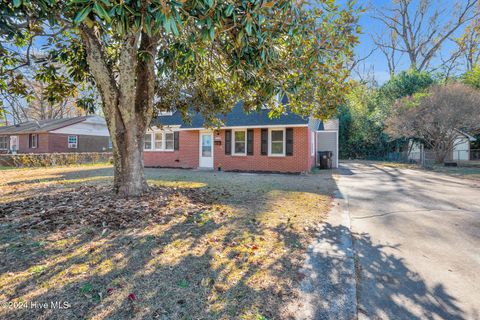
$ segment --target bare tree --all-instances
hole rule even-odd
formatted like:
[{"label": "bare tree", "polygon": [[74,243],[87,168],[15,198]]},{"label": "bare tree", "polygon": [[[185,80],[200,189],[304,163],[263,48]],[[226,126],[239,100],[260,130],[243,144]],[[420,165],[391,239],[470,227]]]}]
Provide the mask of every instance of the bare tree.
[{"label": "bare tree", "polygon": [[[467,26],[462,36],[458,38],[454,39],[458,47],[458,54],[463,56],[465,60],[466,69],[467,71],[472,70],[474,66],[480,63],[480,15],[477,18],[471,21],[470,25]],[[476,11],[480,11],[480,6],[478,6]]]},{"label": "bare tree", "polygon": [[480,131],[480,92],[461,83],[452,83],[445,85],[438,85],[431,87],[427,93],[409,97],[400,100],[394,105],[392,113],[386,122],[386,132],[395,138],[410,138],[419,139],[424,142],[427,147],[435,152],[437,163],[443,163],[446,157],[454,148],[461,131],[468,132],[474,134]]},{"label": "bare tree", "polygon": [[[376,35],[371,37],[376,47],[382,52],[386,59],[389,72],[390,76],[393,76],[396,72],[396,68],[398,63],[400,59],[404,53],[398,47],[398,38],[395,29],[399,27],[396,26],[388,32],[388,36],[382,35]],[[397,24],[396,21],[392,23]]]},{"label": "bare tree", "polygon": [[[459,70],[463,72],[472,70],[477,65],[480,63],[480,16],[477,16],[475,19],[471,20],[470,24],[465,28],[463,34],[458,37],[451,37],[451,41],[455,43],[456,47],[457,48],[447,54],[440,53],[439,58],[440,56],[441,63],[438,68],[431,70],[432,71],[438,69],[442,70],[446,79],[449,79],[452,74]],[[480,4],[475,9],[480,12]]]},{"label": "bare tree", "polygon": [[[91,92],[92,88],[83,91],[76,87],[72,89],[72,95],[68,95],[61,101],[51,99],[45,83],[35,79],[35,74],[38,65],[32,64],[22,68],[22,77],[27,96],[18,95],[7,91],[0,92],[0,97],[3,101],[3,112],[6,116],[6,125],[11,123],[16,124],[22,122],[33,120],[41,120],[65,118],[78,116],[87,114],[89,112],[77,106],[76,101],[79,96],[88,95],[94,96],[96,92]],[[39,58],[32,55],[34,60]],[[14,71],[18,73],[21,71]]]},{"label": "bare tree", "polygon": [[351,73],[357,77],[360,82],[374,86],[376,83],[374,76],[374,65],[369,64],[368,66],[365,61],[370,58],[377,48],[372,48],[366,55],[362,56],[356,55],[351,61],[348,67]]},{"label": "bare tree", "polygon": [[476,10],[479,0],[470,0],[453,2],[448,9],[434,9],[440,7],[432,0],[421,0],[417,1],[407,0],[398,0],[393,3],[393,7],[376,11],[375,18],[383,23],[385,27],[389,32],[380,37],[375,37],[374,40],[376,44],[384,53],[388,61],[390,72],[395,71],[395,57],[404,54],[408,56],[410,63],[410,68],[415,69],[420,71],[428,69],[432,59],[436,56],[444,42],[451,37],[462,26],[477,18],[480,13]]}]

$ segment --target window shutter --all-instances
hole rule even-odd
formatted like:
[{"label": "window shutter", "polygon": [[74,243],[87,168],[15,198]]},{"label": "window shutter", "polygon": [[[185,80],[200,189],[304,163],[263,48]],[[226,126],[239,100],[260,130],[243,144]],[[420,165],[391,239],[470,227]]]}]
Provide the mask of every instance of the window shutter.
[{"label": "window shutter", "polygon": [[254,130],[252,129],[248,129],[247,132],[247,155],[253,155],[254,153]]},{"label": "window shutter", "polygon": [[174,150],[179,150],[179,133],[180,132],[176,131],[174,133]]},{"label": "window shutter", "polygon": [[293,154],[293,128],[287,128],[286,131],[286,155],[288,156],[292,156]]},{"label": "window shutter", "polygon": [[29,148],[32,148],[32,134],[29,134],[28,136],[29,144]]},{"label": "window shutter", "polygon": [[225,130],[225,153],[226,155],[230,155],[231,153],[231,148],[232,142],[231,138],[232,131],[230,130]]},{"label": "window shutter", "polygon": [[261,129],[261,154],[263,155],[267,155],[268,153],[268,129]]}]

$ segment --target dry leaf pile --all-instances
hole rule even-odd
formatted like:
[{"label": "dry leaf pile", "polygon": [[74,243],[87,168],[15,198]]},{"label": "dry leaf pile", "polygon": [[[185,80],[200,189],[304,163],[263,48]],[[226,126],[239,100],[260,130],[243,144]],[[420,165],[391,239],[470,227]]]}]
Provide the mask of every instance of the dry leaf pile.
[{"label": "dry leaf pile", "polygon": [[18,229],[35,229],[45,231],[50,231],[89,226],[113,230],[139,226],[152,222],[159,223],[166,223],[171,216],[185,210],[191,215],[210,208],[212,200],[209,193],[198,188],[189,188],[151,187],[148,193],[140,197],[126,199],[115,196],[111,188],[107,186],[84,186],[58,195],[43,195],[33,198],[4,204],[0,204],[0,219],[5,223],[14,223]]}]

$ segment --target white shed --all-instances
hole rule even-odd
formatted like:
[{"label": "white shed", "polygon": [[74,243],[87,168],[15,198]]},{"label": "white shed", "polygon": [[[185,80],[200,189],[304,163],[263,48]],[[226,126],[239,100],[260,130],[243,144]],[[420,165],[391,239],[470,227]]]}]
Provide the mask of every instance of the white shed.
[{"label": "white shed", "polygon": [[332,151],[332,168],[338,168],[338,156],[339,150],[338,141],[339,119],[332,119],[325,121],[321,122],[316,133],[316,147],[317,151]]}]

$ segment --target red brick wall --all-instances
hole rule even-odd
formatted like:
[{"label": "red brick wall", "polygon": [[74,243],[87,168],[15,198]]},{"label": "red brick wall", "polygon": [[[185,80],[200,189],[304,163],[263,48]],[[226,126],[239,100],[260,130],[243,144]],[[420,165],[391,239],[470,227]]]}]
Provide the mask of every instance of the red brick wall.
[{"label": "red brick wall", "polygon": [[[261,150],[261,128],[254,129],[254,154],[250,156],[243,156],[225,155],[224,147],[225,145],[225,130],[221,130],[218,135],[214,132],[214,141],[218,141],[218,137],[220,137],[221,145],[214,145],[214,169],[221,165],[223,170],[230,171],[234,170],[245,171],[262,171],[285,172],[292,172],[296,173],[300,172],[309,171],[314,164],[314,157],[311,157],[310,144],[310,130],[306,127],[295,127],[293,130],[293,140],[294,150],[292,156],[278,157],[272,157],[260,154]],[[178,151],[144,151],[144,165],[147,167],[166,167],[197,168],[199,165],[199,131],[193,130],[191,131],[180,131],[179,136],[180,142]]]},{"label": "red brick wall", "polygon": [[197,168],[199,165],[199,131],[191,130],[193,131],[179,131],[179,150],[175,151],[144,151],[144,166],[149,167],[168,167],[191,168]]},{"label": "red brick wall", "polygon": [[108,151],[108,137],[100,136],[77,135],[78,139],[77,141],[78,145],[77,148],[68,148],[68,137],[72,134],[67,134],[49,133],[49,152],[65,153],[72,152],[103,152]]},{"label": "red brick wall", "polygon": [[16,134],[19,138],[19,146],[18,153],[53,153],[76,152],[103,152],[108,151],[108,137],[98,136],[94,136],[78,135],[78,149],[68,149],[68,134],[40,133],[38,135],[38,143],[37,148],[29,148],[29,134]]},{"label": "red brick wall", "polygon": [[18,153],[48,153],[49,151],[49,141],[48,134],[46,133],[39,133],[38,135],[38,139],[37,148],[30,148],[29,145],[29,134],[19,134],[19,146]]},{"label": "red brick wall", "polygon": [[241,156],[225,155],[224,144],[225,146],[225,135],[224,130],[221,130],[220,135],[222,143],[220,146],[215,145],[214,152],[214,167],[217,168],[220,164],[223,170],[227,171],[231,170],[250,171],[298,172],[310,171],[311,167],[311,161],[309,145],[310,141],[309,130],[307,127],[295,127],[293,130],[293,156],[278,157],[265,155],[261,155],[261,128],[254,129],[254,155]]}]

